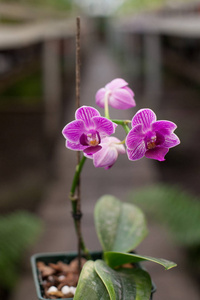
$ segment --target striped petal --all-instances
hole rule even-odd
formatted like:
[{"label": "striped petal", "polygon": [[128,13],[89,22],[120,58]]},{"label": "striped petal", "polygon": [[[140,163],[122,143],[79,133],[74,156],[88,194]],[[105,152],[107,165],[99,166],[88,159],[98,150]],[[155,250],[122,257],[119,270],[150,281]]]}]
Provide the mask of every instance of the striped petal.
[{"label": "striped petal", "polygon": [[100,113],[95,108],[88,106],[83,106],[76,110],[75,116],[76,120],[82,120],[87,128],[93,128],[94,124],[93,121],[93,117],[100,116]]},{"label": "striped petal", "polygon": [[152,124],[152,130],[154,131],[158,131],[164,135],[167,135],[172,132],[177,128],[176,124],[170,121],[160,120],[161,121],[156,121],[156,122]]},{"label": "striped petal", "polygon": [[133,161],[141,159],[145,155],[146,149],[144,141],[143,141],[140,143],[136,144],[134,149],[131,150],[127,149],[127,153],[129,160],[132,160]]},{"label": "striped petal", "polygon": [[165,140],[163,144],[162,145],[163,147],[170,148],[177,146],[179,143],[180,145],[180,141],[177,135],[173,133],[171,135],[167,136],[165,136]]},{"label": "striped petal", "polygon": [[139,144],[144,140],[145,136],[145,135],[142,130],[142,125],[138,124],[140,125],[136,125],[133,129],[131,129],[127,136],[126,141],[126,145],[129,150],[131,150],[135,149],[135,145],[138,145]]},{"label": "striped petal", "polygon": [[85,129],[85,126],[83,121],[81,120],[76,120],[67,124],[64,128],[62,132],[63,136],[68,140],[74,143],[78,142],[80,138],[80,136],[84,133]]},{"label": "striped petal", "polygon": [[79,143],[74,143],[67,140],[66,143],[66,147],[69,149],[76,151],[83,151],[86,147],[82,145]]},{"label": "striped petal", "polygon": [[93,117],[93,122],[95,126],[95,130],[99,132],[100,136],[101,137],[102,137],[113,134],[115,131],[116,126],[117,128],[117,124],[115,124],[111,121],[106,118],[102,117]]},{"label": "striped petal", "polygon": [[143,130],[146,131],[150,130],[151,128],[151,124],[157,121],[155,120],[157,119],[155,114],[152,110],[148,109],[140,109],[133,118],[132,121],[132,127],[137,126],[135,125],[142,124],[143,126]]}]

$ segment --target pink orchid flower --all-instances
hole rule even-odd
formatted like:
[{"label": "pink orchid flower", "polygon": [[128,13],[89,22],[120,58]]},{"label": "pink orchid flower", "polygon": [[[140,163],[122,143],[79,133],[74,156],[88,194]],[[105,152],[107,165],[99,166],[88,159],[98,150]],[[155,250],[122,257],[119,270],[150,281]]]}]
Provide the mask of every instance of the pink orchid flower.
[{"label": "pink orchid flower", "polygon": [[108,101],[108,105],[109,105],[114,108],[123,110],[128,109],[135,106],[136,104],[134,98],[134,94],[132,90],[128,87],[128,83],[124,80],[120,78],[118,78],[113,80],[109,83],[103,88],[99,89],[96,94],[96,103],[99,107],[104,108],[105,106],[105,101]]},{"label": "pink orchid flower", "polygon": [[124,146],[118,138],[114,137],[107,137],[103,139],[102,140],[100,146],[102,147],[101,150],[100,150],[92,155],[89,155],[85,154],[86,157],[91,158],[93,159],[93,163],[95,167],[99,167],[107,169],[111,168],[116,161],[118,157],[119,154],[125,154],[126,152],[125,148]]},{"label": "pink orchid flower", "polygon": [[138,160],[145,156],[148,158],[154,159],[160,161],[165,161],[165,156],[168,152],[170,148],[174,147],[180,143],[180,141],[176,134],[172,132],[178,127],[172,122],[163,120],[157,121],[156,115],[152,110],[148,109],[140,109],[135,115],[132,120],[132,128],[128,134],[126,140],[128,158],[133,161]]},{"label": "pink orchid flower", "polygon": [[81,151],[81,150],[85,153],[89,155],[94,153],[100,150],[101,148],[100,144],[102,139],[114,133],[117,125],[112,122],[106,118],[100,116],[100,113],[95,108],[88,106],[83,106],[76,110],[75,117],[77,119],[69,123],[65,126],[62,132],[66,140],[66,147],[72,150]]}]

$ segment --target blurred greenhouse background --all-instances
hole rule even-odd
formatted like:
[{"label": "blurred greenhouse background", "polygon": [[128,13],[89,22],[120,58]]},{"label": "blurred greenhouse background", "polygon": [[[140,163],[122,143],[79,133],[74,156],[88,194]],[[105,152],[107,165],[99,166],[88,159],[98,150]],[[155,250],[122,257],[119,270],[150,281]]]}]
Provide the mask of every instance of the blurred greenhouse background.
[{"label": "blurred greenhouse background", "polygon": [[[76,242],[73,236],[69,204],[59,213],[57,209],[66,202],[75,164],[75,157],[65,149],[61,131],[64,125],[73,119],[75,104],[75,44],[76,16],[81,16],[81,104],[94,105],[95,92],[115,76],[124,78],[134,90],[137,109],[149,107],[157,112],[158,119],[172,119],[178,126],[176,132],[181,141],[181,145],[170,151],[165,162],[138,162],[130,167],[126,160],[122,160],[121,169],[126,172],[129,183],[124,179],[123,184],[126,189],[126,199],[136,204],[144,209],[155,239],[158,234],[157,246],[148,241],[141,250],[147,251],[155,248],[159,256],[166,256],[158,251],[164,248],[169,255],[180,257],[181,273],[173,273],[170,283],[176,285],[177,290],[173,297],[169,285],[167,295],[164,286],[155,294],[154,300],[174,300],[199,299],[200,257],[200,161],[199,156],[200,138],[200,1],[186,0],[104,0],[100,1],[90,0],[0,0],[0,151],[0,298],[7,300],[16,300],[24,298],[29,291],[28,299],[35,299],[29,264],[29,256],[36,251],[71,251]],[[117,196],[123,196],[113,180],[108,177],[107,172],[115,179],[117,168],[109,171],[95,170],[97,175],[93,175],[93,168],[89,166],[89,170],[82,182],[89,183],[89,175],[99,180],[100,176],[105,176],[102,182],[107,193],[112,193],[113,188]],[[86,205],[93,207],[92,197],[100,196],[101,188],[94,183],[89,191],[83,187],[83,194],[88,199]],[[85,232],[92,249],[98,248],[98,244],[89,228],[91,216],[86,207],[85,215],[88,216]],[[72,239],[69,246],[62,241],[67,234]],[[159,270],[152,271],[159,283]],[[162,239],[164,235],[171,246],[167,247]],[[178,283],[174,278],[175,274],[180,274]],[[124,117],[131,118],[135,111],[133,111]],[[56,241],[50,243],[53,234]],[[154,231],[155,225],[161,232]],[[188,277],[181,278],[188,272]],[[189,289],[188,295],[184,288]],[[116,177],[121,184],[121,178]]]}]

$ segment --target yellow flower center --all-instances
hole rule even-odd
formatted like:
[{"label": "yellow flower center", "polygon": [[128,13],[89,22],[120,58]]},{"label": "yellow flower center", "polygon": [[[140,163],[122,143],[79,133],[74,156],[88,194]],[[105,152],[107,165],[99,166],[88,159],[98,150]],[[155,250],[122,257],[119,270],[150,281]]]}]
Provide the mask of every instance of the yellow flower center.
[{"label": "yellow flower center", "polygon": [[99,143],[99,138],[97,134],[90,133],[88,134],[87,135],[87,140],[89,145],[92,146],[97,146]]},{"label": "yellow flower center", "polygon": [[148,150],[153,149],[156,147],[156,137],[154,137],[149,141],[147,143],[147,148]]}]

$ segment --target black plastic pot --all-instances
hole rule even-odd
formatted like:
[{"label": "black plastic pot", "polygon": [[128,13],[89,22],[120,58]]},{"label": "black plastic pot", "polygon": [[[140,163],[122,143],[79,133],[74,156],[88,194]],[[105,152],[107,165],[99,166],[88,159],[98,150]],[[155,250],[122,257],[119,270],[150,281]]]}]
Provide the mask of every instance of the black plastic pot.
[{"label": "black plastic pot", "polygon": [[[37,262],[40,261],[44,262],[45,264],[52,263],[56,263],[59,261],[69,264],[73,259],[77,257],[77,252],[72,252],[74,253],[40,253],[36,254],[31,257],[31,263],[34,281],[35,283],[36,291],[38,300],[50,300],[43,297],[44,291],[43,287],[42,286],[41,281],[37,267]],[[92,252],[91,255],[93,259],[93,260],[102,259],[102,252]],[[151,293],[150,300],[153,300],[153,295],[156,290],[156,288],[154,284],[153,283]],[[62,300],[73,300],[73,298],[62,298]]]}]

